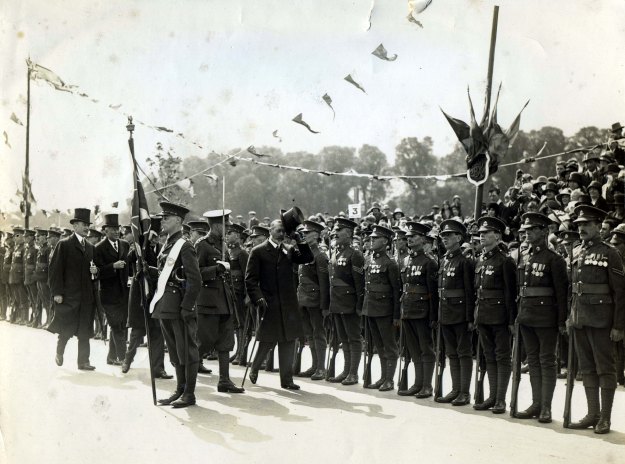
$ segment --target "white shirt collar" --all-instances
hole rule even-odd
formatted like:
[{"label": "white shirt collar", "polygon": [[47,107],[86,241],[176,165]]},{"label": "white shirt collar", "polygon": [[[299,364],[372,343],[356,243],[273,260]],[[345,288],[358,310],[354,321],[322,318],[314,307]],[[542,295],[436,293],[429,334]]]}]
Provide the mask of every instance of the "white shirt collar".
[{"label": "white shirt collar", "polygon": [[85,238],[80,235],[76,233],[75,232],[75,236],[76,236],[78,240],[81,245],[84,243],[85,239]]},{"label": "white shirt collar", "polygon": [[118,241],[114,241],[109,239],[107,239],[113,248],[116,248],[118,245]]},{"label": "white shirt collar", "polygon": [[269,240],[269,242],[273,247],[277,249],[278,247],[279,249],[280,244],[276,243],[272,238],[273,237],[269,237],[268,242]]}]

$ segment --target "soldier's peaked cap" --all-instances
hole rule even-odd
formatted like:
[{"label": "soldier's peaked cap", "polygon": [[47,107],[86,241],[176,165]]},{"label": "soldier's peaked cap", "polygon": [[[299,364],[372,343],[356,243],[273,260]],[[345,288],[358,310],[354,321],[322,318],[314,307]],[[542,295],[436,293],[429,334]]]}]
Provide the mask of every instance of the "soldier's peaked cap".
[{"label": "soldier's peaked cap", "polygon": [[227,224],[226,226],[228,234],[230,232],[235,232],[241,234],[245,232],[245,227],[244,227],[239,224],[234,223],[230,224]]},{"label": "soldier's peaked cap", "polygon": [[532,212],[529,212],[522,215],[522,228],[527,229],[533,227],[539,227],[543,228],[548,226],[552,221],[546,216],[544,214]]},{"label": "soldier's peaked cap", "polygon": [[303,222],[303,227],[302,232],[305,233],[312,232],[316,232],[321,233],[324,229],[323,225],[320,224],[313,221],[311,221],[307,220]]},{"label": "soldier's peaked cap", "polygon": [[196,221],[190,221],[185,224],[189,226],[189,227],[191,231],[196,231],[205,233],[209,231],[210,228],[207,222],[203,220],[198,220]]},{"label": "soldier's peaked cap", "polygon": [[479,226],[478,232],[484,232],[493,231],[502,234],[504,233],[506,226],[504,222],[499,219],[494,217],[484,216],[478,220],[478,228]]},{"label": "soldier's peaked cap", "polygon": [[249,237],[255,237],[260,236],[269,237],[269,229],[263,226],[257,225],[256,225],[252,227],[252,233]]},{"label": "soldier's peaked cap", "polygon": [[409,237],[418,235],[425,236],[428,234],[431,229],[431,227],[425,224],[420,223],[411,221],[406,224],[408,228],[407,235]]},{"label": "soldier's peaked cap", "polygon": [[440,235],[448,233],[454,233],[462,235],[466,235],[467,230],[464,224],[456,220],[452,219],[448,219],[441,222],[440,227]]},{"label": "soldier's peaked cap", "polygon": [[224,215],[225,217],[225,222],[228,223],[229,221],[229,216],[232,211],[228,209],[220,209],[214,210],[207,211],[202,215],[208,219],[209,224],[222,223],[220,222],[224,221]]},{"label": "soldier's peaked cap", "polygon": [[357,223],[351,220],[342,217],[338,217],[335,219],[335,223],[334,227],[337,229],[348,228],[354,230],[358,225]]},{"label": "soldier's peaked cap", "polygon": [[392,230],[380,225],[374,225],[372,228],[372,232],[371,236],[372,238],[383,237],[390,239],[392,239],[394,235],[394,233]]},{"label": "soldier's peaked cap", "polygon": [[600,209],[590,205],[582,204],[574,207],[574,214],[578,217],[574,221],[575,223],[595,221],[602,222],[606,215],[606,212]]},{"label": "soldier's peaked cap", "polygon": [[169,202],[160,202],[159,204],[162,210],[160,214],[162,216],[176,216],[184,219],[186,215],[191,211],[187,208],[185,206]]}]

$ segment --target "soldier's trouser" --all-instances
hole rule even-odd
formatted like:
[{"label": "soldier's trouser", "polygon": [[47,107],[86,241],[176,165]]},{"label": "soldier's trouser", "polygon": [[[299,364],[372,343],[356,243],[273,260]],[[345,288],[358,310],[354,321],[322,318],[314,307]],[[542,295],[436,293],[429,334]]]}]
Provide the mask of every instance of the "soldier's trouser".
[{"label": "soldier's trouser", "polygon": [[26,284],[25,286],[28,296],[28,303],[32,311],[33,316],[36,314],[38,306],[38,295],[37,282],[32,282],[34,283]]},{"label": "soldier's trouser", "polygon": [[450,370],[453,370],[452,375],[452,383],[454,379],[453,373],[456,372],[456,385],[452,385],[452,389],[457,390],[463,393],[469,393],[470,386],[473,369],[472,358],[472,344],[473,332],[468,330],[468,323],[464,322],[456,324],[441,325],[443,338],[445,346],[445,353],[450,361]]},{"label": "soldier's trouser", "polygon": [[24,320],[24,313],[28,311],[28,295],[26,290],[23,284],[18,283],[16,284],[10,284],[15,300],[15,306],[12,313],[12,321],[14,321],[17,316],[20,320]]},{"label": "soldier's trouser", "polygon": [[[163,336],[168,349],[170,361],[173,366],[185,365],[186,362],[193,363],[199,363],[199,352],[197,340],[197,319],[191,319],[185,322],[181,319],[160,319]],[[186,359],[185,350],[185,332],[184,328],[185,324],[187,328],[187,334],[186,342],[188,346],[188,359]]]},{"label": "soldier's trouser", "polygon": [[609,389],[615,389],[617,385],[616,378],[616,365],[614,353],[614,344],[610,338],[610,328],[601,328],[583,327],[580,329],[575,328],[575,346],[579,362],[579,370],[583,375],[583,383],[585,387],[599,387]]},{"label": "soldier's trouser", "polygon": [[[278,342],[279,366],[280,379],[282,385],[293,382],[293,360],[295,341],[293,340]],[[258,349],[256,354],[252,363],[252,370],[257,371],[259,370],[263,361],[271,349],[275,346],[275,342],[268,342],[262,341],[258,343]]]},{"label": "soldier's trouser", "polygon": [[[150,341],[149,345],[151,352],[152,367],[154,372],[160,372],[164,370],[164,341],[162,331],[160,325],[154,325],[151,320],[149,331]],[[137,328],[132,328],[131,331],[129,344],[126,352],[125,361],[128,365],[132,363],[136,354],[138,348],[146,334],[145,329]]]},{"label": "soldier's trouser", "polygon": [[506,393],[511,373],[511,335],[508,326],[504,324],[494,325],[479,324],[479,338],[483,351],[487,366],[487,371],[489,379],[489,385],[493,386],[497,391],[490,391],[490,397],[496,397],[497,400],[505,400]]},{"label": "soldier's trouser", "polygon": [[406,319],[402,320],[405,342],[411,358],[415,364],[420,363],[435,363],[435,357],[432,334],[428,318],[423,319]]},{"label": "soldier's trouser", "polygon": [[51,319],[51,314],[50,309],[52,305],[52,299],[49,285],[43,281],[37,282],[39,301],[41,302],[42,312],[45,308],[46,314],[46,322],[50,323]]},{"label": "soldier's trouser", "polygon": [[0,319],[5,319],[7,314],[7,310],[9,305],[9,291],[8,286],[0,282]]},{"label": "soldier's trouser", "polygon": [[302,317],[304,332],[309,342],[310,349],[315,352],[317,362],[316,369],[325,369],[325,363],[326,347],[327,343],[323,320],[322,312],[320,308],[300,307],[300,313]]},{"label": "soldier's trouser", "polygon": [[334,314],[333,318],[335,322],[337,338],[343,344],[343,350],[345,354],[345,358],[350,360],[351,366],[347,366],[347,372],[356,373],[362,354],[362,344],[360,323],[361,319],[355,312],[350,314]]},{"label": "soldier's trouser", "polygon": [[[90,349],[90,343],[88,337],[78,337],[78,345],[77,364],[80,365],[89,363]],[[64,336],[60,334],[58,336],[56,352],[57,354],[62,355],[64,354],[65,348],[70,337]]]},{"label": "soldier's trouser", "polygon": [[397,360],[399,356],[399,352],[395,335],[395,329],[393,325],[393,316],[383,316],[381,317],[368,317],[369,328],[374,346],[376,347],[381,361],[384,360],[388,361]]},{"label": "soldier's trouser", "polygon": [[198,329],[197,333],[198,337],[200,357],[214,350],[221,352],[228,352],[234,349],[234,330],[235,318],[234,314],[198,314]]},{"label": "soldier's trouser", "polygon": [[558,327],[531,327],[521,324],[520,327],[521,334],[526,351],[529,368],[530,381],[532,388],[532,399],[533,403],[543,406],[550,407],[556,383],[557,374],[556,355],[558,332]]},{"label": "soldier's trouser", "polygon": [[107,360],[112,361],[117,360],[122,361],[125,359],[126,351],[126,328],[121,325],[110,325],[109,346],[109,351],[107,356]]}]

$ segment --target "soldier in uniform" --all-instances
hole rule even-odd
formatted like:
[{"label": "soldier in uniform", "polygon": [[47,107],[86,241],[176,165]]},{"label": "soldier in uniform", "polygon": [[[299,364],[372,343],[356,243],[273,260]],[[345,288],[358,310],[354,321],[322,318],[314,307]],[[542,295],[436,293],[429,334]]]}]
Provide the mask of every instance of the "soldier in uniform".
[{"label": "soldier in uniform", "polygon": [[[236,393],[243,393],[244,389],[234,385],[229,376],[230,351],[234,349],[234,322],[236,318],[236,310],[234,296],[230,281],[230,266],[223,253],[223,222],[228,222],[231,210],[214,210],[203,213],[209,222],[195,221],[188,223],[192,230],[200,230],[204,235],[195,244],[197,252],[202,284],[196,304],[198,313],[198,337],[200,344],[200,356],[216,350],[219,364],[219,381],[217,386],[219,392]],[[206,229],[207,225],[210,231]]]},{"label": "soldier in uniform", "polygon": [[9,304],[9,297],[8,288],[3,281],[4,267],[5,258],[8,250],[7,240],[1,240],[7,236],[3,231],[0,231],[0,321],[5,320]]},{"label": "soldier in uniform", "polygon": [[362,253],[352,248],[352,237],[357,224],[349,219],[337,217],[335,223],[333,231],[334,237],[334,248],[329,265],[330,285],[330,302],[329,311],[334,320],[338,340],[342,343],[344,358],[344,371],[337,376],[328,378],[329,382],[351,385],[358,383],[358,368],[360,363],[362,348],[360,320],[364,298],[364,257]]},{"label": "soldier in uniform", "polygon": [[440,325],[445,347],[445,354],[448,356],[452,381],[452,390],[445,396],[436,398],[437,402],[450,403],[454,406],[463,406],[470,402],[470,386],[472,374],[472,342],[474,326],[475,293],[474,288],[475,272],[474,263],[462,253],[461,245],[467,234],[465,226],[457,220],[447,219],[440,224],[440,237],[446,251],[440,263],[439,282]]},{"label": "soldier in uniform", "polygon": [[128,317],[128,300],[129,296],[127,259],[130,245],[125,241],[119,239],[119,227],[118,214],[105,214],[103,227],[106,238],[95,245],[94,261],[99,270],[100,300],[106,316],[107,322],[110,327],[110,334],[109,349],[107,357],[107,364],[121,366],[126,356],[126,325]]},{"label": "soldier in uniform", "polygon": [[437,263],[424,253],[424,246],[430,227],[420,223],[410,221],[406,223],[408,230],[406,234],[410,254],[400,266],[403,288],[403,293],[401,299],[401,322],[405,343],[415,368],[415,382],[409,389],[397,391],[400,396],[410,396],[415,395],[419,398],[427,398],[432,396],[432,379],[435,359],[432,336],[431,323],[437,320],[438,296]]},{"label": "soldier in uniform", "polygon": [[48,285],[48,272],[50,249],[47,239],[48,231],[44,229],[38,229],[36,238],[38,242],[38,251],[36,260],[35,275],[35,279],[38,290],[38,308],[36,324],[36,328],[42,328],[42,317],[43,309],[45,309],[47,323],[51,320],[50,314],[51,298],[50,289]]},{"label": "soldier in uniform", "polygon": [[389,257],[386,251],[392,240],[394,234],[392,230],[375,224],[371,236],[371,258],[365,265],[365,293],[362,314],[366,317],[372,341],[377,350],[380,360],[382,376],[378,381],[365,387],[382,391],[389,391],[394,389],[394,377],[399,354],[394,328],[399,326],[400,316],[401,279],[398,264]]},{"label": "soldier in uniform", "polygon": [[28,313],[28,294],[24,286],[24,268],[25,258],[24,235],[24,229],[17,226],[14,230],[14,248],[13,250],[9,278],[10,287],[14,297],[15,305],[11,317],[11,322],[23,325],[27,323]]},{"label": "soldier in uniform", "polygon": [[170,361],[175,368],[177,385],[175,392],[168,398],[159,400],[160,405],[172,405],[175,409],[194,405],[196,401],[194,393],[197,377],[199,358],[197,339],[197,313],[195,306],[201,285],[201,279],[196,252],[193,246],[182,237],[182,223],[189,210],[183,206],[167,202],[161,202],[162,229],[167,235],[167,240],[157,259],[159,277],[156,292],[150,304],[153,319],[159,319],[168,350]]},{"label": "soldier in uniform", "polygon": [[492,409],[493,414],[503,414],[506,409],[505,397],[511,373],[511,331],[517,314],[516,299],[516,266],[513,260],[502,252],[499,244],[507,226],[501,220],[491,217],[483,217],[478,220],[480,239],[483,252],[476,266],[475,285],[477,296],[475,322],[478,326],[479,338],[484,354],[489,384],[489,396],[484,402],[473,405],[476,410]]},{"label": "soldier in uniform", "polygon": [[230,272],[232,287],[235,298],[235,309],[237,312],[237,317],[235,321],[238,325],[235,332],[237,339],[237,351],[232,361],[234,365],[245,365],[247,362],[247,352],[249,340],[251,338],[252,326],[249,319],[249,312],[247,311],[245,285],[244,278],[249,256],[248,252],[241,247],[241,236],[245,230],[243,226],[239,224],[227,224],[226,229],[227,259],[230,265]]},{"label": "soldier in uniform", "polygon": [[46,288],[49,293],[49,297],[50,301],[46,318],[46,323],[44,327],[47,330],[54,317],[54,303],[49,283],[50,278],[49,273],[52,256],[55,248],[60,239],[62,233],[61,229],[53,228],[48,229],[47,240],[48,249],[47,260],[47,279],[45,283]]},{"label": "soldier in uniform", "polygon": [[313,380],[321,380],[326,378],[325,360],[327,344],[323,321],[328,316],[330,295],[329,290],[329,282],[328,259],[326,255],[319,247],[321,233],[324,228],[321,224],[311,221],[304,221],[304,226],[301,231],[314,256],[314,262],[306,264],[300,264],[298,270],[299,284],[297,290],[297,296],[305,333],[308,340],[312,356],[312,367],[297,375],[303,377],[309,377]]},{"label": "soldier in uniform", "polygon": [[589,205],[577,205],[574,211],[582,243],[574,251],[572,286],[573,295],[570,314],[567,323],[573,334],[588,405],[588,414],[578,422],[570,424],[570,428],[579,429],[594,427],[594,433],[603,434],[610,432],[611,411],[616,387],[616,365],[614,353],[614,342],[623,341],[625,324],[625,278],[622,259],[615,248],[601,241],[599,235],[601,223],[605,216],[605,212]]},{"label": "soldier in uniform", "polygon": [[35,238],[36,232],[31,229],[25,229],[24,236],[24,286],[28,295],[28,301],[32,312],[29,316],[28,310],[25,315],[28,322],[27,326],[32,327],[36,324],[35,319],[37,318],[38,302],[38,294],[37,285],[35,277],[35,272],[37,257],[37,249],[35,243]]},{"label": "soldier in uniform", "polygon": [[70,221],[74,228],[74,234],[60,241],[53,250],[49,270],[49,286],[54,299],[55,309],[54,317],[47,330],[58,335],[55,361],[58,366],[63,366],[63,357],[66,345],[69,339],[75,335],[78,339],[78,369],[91,371],[96,368],[89,363],[90,346],[89,339],[93,334],[93,323],[95,311],[95,299],[94,282],[99,272],[93,262],[94,252],[94,246],[85,240],[90,223],[90,209],[77,208],[74,213],[74,217]]},{"label": "soldier in uniform", "polygon": [[520,275],[519,312],[516,322],[519,326],[529,366],[530,381],[532,389],[532,404],[524,411],[519,412],[514,416],[521,419],[537,418],[542,423],[551,423],[551,404],[557,376],[556,353],[559,328],[564,333],[567,314],[568,277],[565,260],[547,246],[549,218],[541,213],[525,213],[522,217],[522,228],[526,231],[529,248],[527,258],[524,263],[522,276]]}]

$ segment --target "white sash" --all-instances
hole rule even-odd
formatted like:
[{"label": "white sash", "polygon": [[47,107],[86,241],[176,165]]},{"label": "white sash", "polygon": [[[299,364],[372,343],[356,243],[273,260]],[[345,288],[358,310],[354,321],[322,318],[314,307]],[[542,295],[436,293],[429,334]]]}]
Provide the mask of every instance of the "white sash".
[{"label": "white sash", "polygon": [[149,309],[149,313],[152,314],[154,310],[155,306],[162,297],[164,293],[166,285],[182,247],[185,242],[184,238],[179,238],[173,246],[169,253],[165,264],[158,278],[156,293],[150,303]]}]

